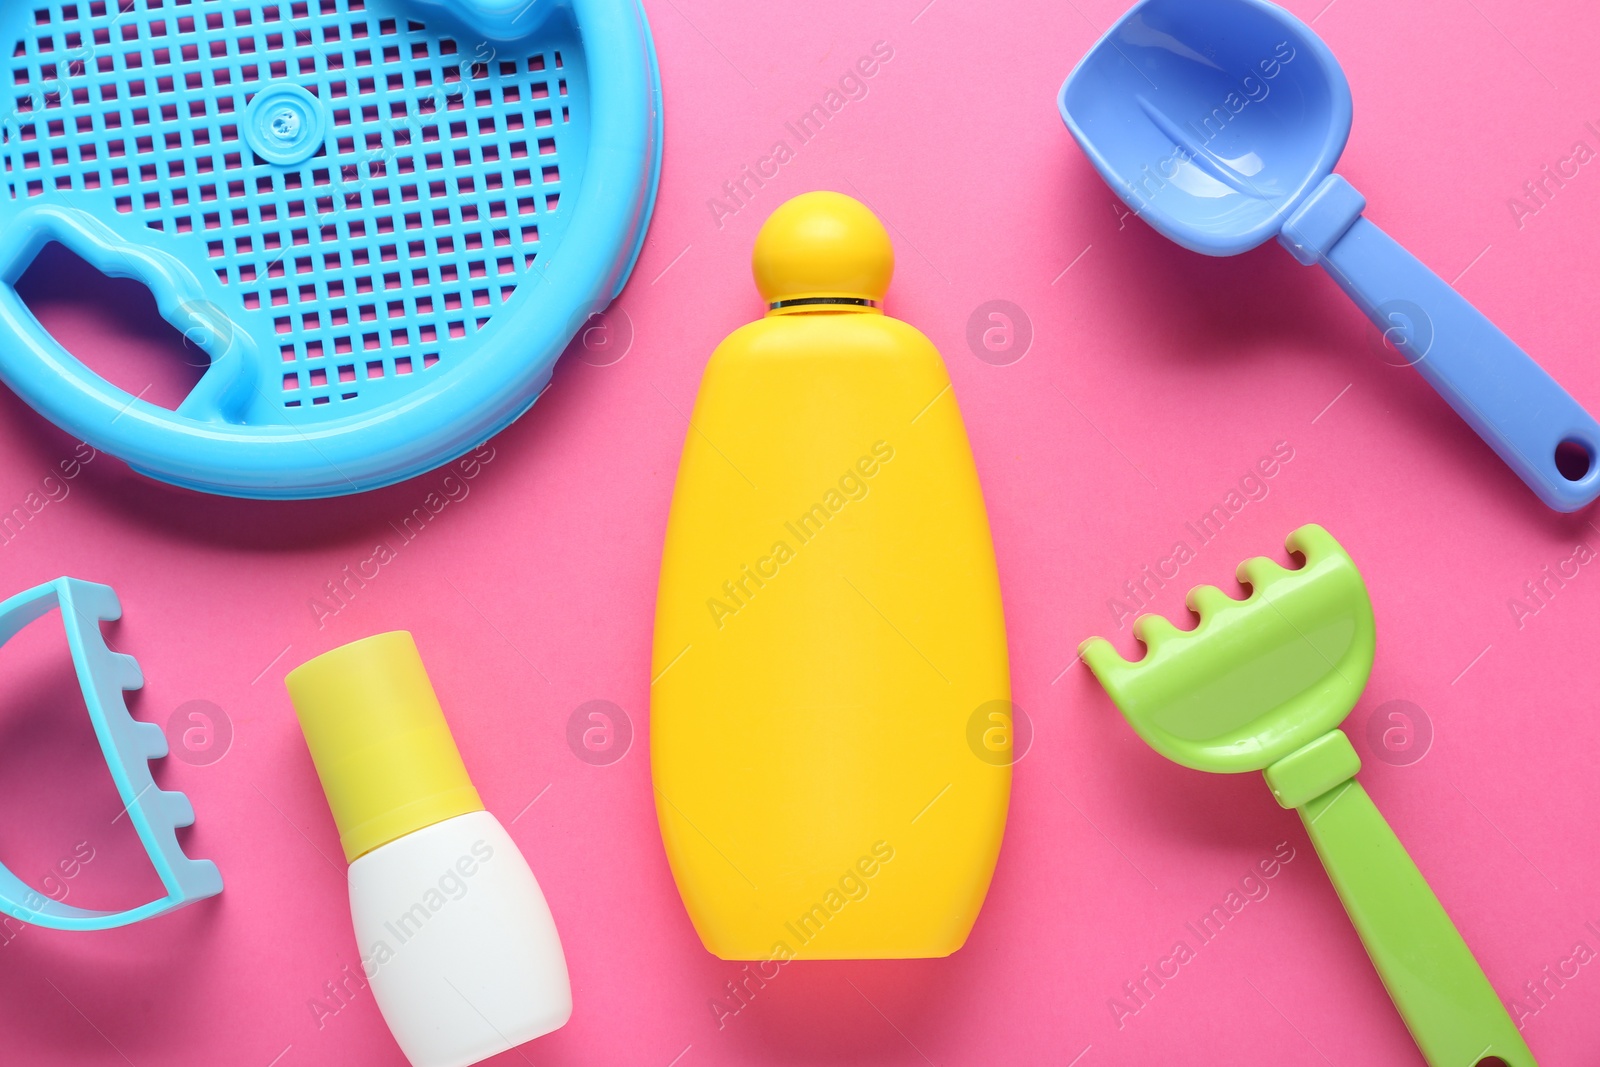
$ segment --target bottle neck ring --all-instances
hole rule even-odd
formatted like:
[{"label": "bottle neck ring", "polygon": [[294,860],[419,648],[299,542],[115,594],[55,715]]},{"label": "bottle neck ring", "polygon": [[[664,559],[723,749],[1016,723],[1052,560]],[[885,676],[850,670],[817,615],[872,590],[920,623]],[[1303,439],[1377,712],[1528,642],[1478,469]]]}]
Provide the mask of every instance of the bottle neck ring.
[{"label": "bottle neck ring", "polygon": [[879,305],[878,301],[862,298],[840,297],[810,297],[769,303],[769,310],[774,311],[796,308],[828,305],[877,309]]}]

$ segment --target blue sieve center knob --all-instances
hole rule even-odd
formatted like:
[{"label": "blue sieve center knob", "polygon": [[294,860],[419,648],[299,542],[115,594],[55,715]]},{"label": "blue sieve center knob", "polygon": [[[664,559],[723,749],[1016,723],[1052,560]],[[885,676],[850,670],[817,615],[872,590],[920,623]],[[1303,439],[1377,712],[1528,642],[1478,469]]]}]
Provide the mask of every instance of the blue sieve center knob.
[{"label": "blue sieve center knob", "polygon": [[299,85],[283,83],[264,88],[251,102],[246,113],[246,139],[256,154],[268,162],[281,165],[295,165],[310,159],[322,147],[325,125],[323,105],[318,98]]},{"label": "blue sieve center knob", "polygon": [[285,107],[278,111],[271,119],[269,126],[270,133],[277,141],[286,145],[292,145],[299,135],[302,125],[300,117],[293,109]]}]

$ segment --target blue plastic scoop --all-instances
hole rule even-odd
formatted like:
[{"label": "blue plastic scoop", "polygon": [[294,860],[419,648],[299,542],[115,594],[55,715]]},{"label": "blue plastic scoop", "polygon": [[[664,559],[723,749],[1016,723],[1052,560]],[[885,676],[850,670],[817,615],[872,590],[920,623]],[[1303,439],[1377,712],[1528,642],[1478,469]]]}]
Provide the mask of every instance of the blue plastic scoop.
[{"label": "blue plastic scoop", "polygon": [[1361,214],[1367,201],[1347,181],[1331,172],[1349,138],[1352,110],[1349,84],[1332,53],[1305,23],[1266,0],[1142,0],[1121,18],[1078,65],[1060,90],[1058,105],[1068,128],[1112,189],[1152,227],[1188,249],[1214,256],[1238,255],[1275,237],[1304,265],[1321,264],[1385,336],[1548,506],[1574,512],[1600,495],[1600,424],[1538,365],[1457,292]]}]

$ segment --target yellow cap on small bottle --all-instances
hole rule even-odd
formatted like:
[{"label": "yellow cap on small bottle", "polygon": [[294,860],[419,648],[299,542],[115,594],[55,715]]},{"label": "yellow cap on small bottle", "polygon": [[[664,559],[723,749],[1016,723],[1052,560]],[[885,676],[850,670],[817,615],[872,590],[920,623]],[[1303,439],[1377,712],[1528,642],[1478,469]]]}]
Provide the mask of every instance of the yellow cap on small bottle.
[{"label": "yellow cap on small bottle", "polygon": [[894,250],[883,224],[868,207],[851,197],[834,192],[818,191],[798,195],[776,208],[758,233],[751,260],[757,286],[772,315],[821,310],[875,310],[887,291],[894,269]]},{"label": "yellow cap on small bottle", "polygon": [[340,834],[341,843],[348,862],[412,832],[457,816],[485,809],[467,773],[411,634],[398,630],[361,640],[327,652],[290,672],[285,681]]}]

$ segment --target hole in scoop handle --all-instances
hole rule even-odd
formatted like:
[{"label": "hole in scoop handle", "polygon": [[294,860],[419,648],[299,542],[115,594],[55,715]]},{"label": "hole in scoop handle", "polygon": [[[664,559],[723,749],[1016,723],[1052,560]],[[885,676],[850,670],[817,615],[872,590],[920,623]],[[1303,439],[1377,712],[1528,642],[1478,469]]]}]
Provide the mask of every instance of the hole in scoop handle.
[{"label": "hole in scoop handle", "polygon": [[1542,368],[1458,292],[1360,213],[1366,201],[1336,174],[1327,179],[1287,224],[1281,241],[1304,263],[1319,262],[1364,312],[1404,360],[1413,366],[1548,506],[1565,513],[1578,510],[1600,497],[1600,423]]},{"label": "hole in scoop handle", "polygon": [[1430,1067],[1465,1067],[1500,1060],[1510,1067],[1535,1067],[1535,1061],[1508,1013],[1434,893],[1362,786],[1354,778],[1301,806],[1300,814],[1324,867],[1385,986]]}]

